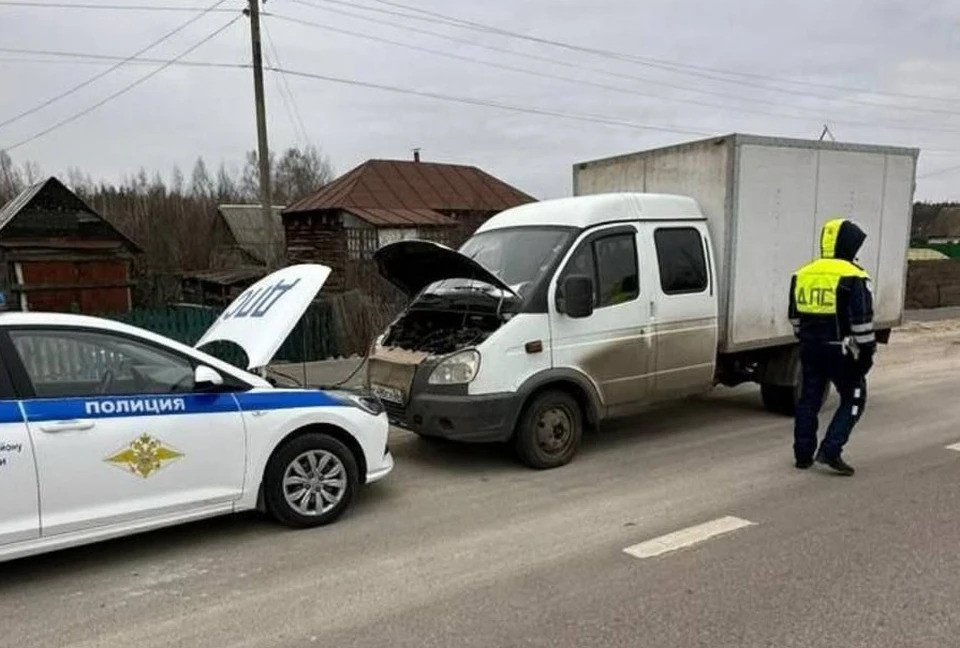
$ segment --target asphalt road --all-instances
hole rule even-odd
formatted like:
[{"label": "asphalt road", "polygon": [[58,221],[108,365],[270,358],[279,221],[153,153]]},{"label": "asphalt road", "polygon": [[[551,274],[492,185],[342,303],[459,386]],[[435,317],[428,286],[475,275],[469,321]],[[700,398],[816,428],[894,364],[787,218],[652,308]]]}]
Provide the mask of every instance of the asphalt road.
[{"label": "asphalt road", "polygon": [[[960,441],[960,323],[910,325],[881,356],[871,387],[871,404],[846,454],[859,471],[852,479],[792,468],[789,421],[762,412],[754,388],[730,390],[663,409],[588,437],[574,464],[546,473],[521,468],[500,448],[425,443],[399,431],[391,441],[399,466],[390,478],[363,491],[353,512],[331,528],[290,532],[254,515],[226,518],[0,565],[0,646],[32,647],[313,646],[723,646],[818,647],[957,646],[960,628],[960,453],[945,447]],[[735,516],[753,524],[658,557],[639,559],[622,552],[625,547],[725,516]]]}]

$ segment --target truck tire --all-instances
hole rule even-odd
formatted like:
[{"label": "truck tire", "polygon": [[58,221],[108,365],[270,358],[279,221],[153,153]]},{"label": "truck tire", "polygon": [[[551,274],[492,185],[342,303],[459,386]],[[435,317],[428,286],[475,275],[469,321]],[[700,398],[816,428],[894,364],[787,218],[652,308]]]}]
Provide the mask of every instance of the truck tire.
[{"label": "truck tire", "polygon": [[[801,387],[799,376],[794,385],[783,385],[761,384],[761,395],[764,406],[770,412],[787,416],[794,416],[801,396]],[[822,402],[826,402],[830,392],[829,382],[824,389]]]},{"label": "truck tire", "polygon": [[527,403],[519,420],[514,442],[516,451],[520,459],[528,466],[538,469],[548,469],[561,466],[571,461],[578,449],[581,441],[583,428],[583,413],[579,404],[569,393],[555,388],[540,393]]},{"label": "truck tire", "polygon": [[799,399],[799,385],[777,385],[765,383],[761,385],[761,395],[764,406],[770,412],[786,416],[793,416]]},{"label": "truck tire", "polygon": [[301,528],[321,526],[335,521],[349,506],[357,489],[359,471],[353,453],[340,441],[324,433],[309,432],[296,437],[281,446],[270,460],[264,474],[264,499],[267,510],[275,519],[286,526]]}]

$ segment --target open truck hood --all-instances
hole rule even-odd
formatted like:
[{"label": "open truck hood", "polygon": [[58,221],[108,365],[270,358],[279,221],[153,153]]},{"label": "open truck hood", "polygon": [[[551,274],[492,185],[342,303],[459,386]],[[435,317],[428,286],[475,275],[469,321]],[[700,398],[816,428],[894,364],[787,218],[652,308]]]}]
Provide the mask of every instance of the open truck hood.
[{"label": "open truck hood", "polygon": [[331,272],[331,268],[318,264],[304,264],[287,267],[271,274],[251,286],[229,305],[196,344],[196,348],[213,342],[224,341],[235,343],[243,349],[248,359],[247,369],[256,369],[268,365],[321,288]]},{"label": "open truck hood", "polygon": [[375,252],[374,257],[380,274],[410,297],[414,296],[427,286],[437,281],[456,278],[480,281],[517,295],[509,286],[477,262],[450,248],[434,242],[419,240],[406,240],[385,245]]}]

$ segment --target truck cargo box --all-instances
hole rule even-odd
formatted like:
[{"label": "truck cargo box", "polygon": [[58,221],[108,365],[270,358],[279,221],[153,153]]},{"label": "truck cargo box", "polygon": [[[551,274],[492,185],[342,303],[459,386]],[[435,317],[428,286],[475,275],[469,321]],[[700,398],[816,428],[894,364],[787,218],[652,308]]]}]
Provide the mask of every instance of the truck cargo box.
[{"label": "truck cargo box", "polygon": [[675,146],[576,164],[573,171],[574,195],[627,191],[679,194],[696,198],[706,216],[714,243],[720,293],[719,352],[728,353],[792,343],[792,330],[786,316],[790,276],[798,267],[819,254],[819,230],[825,221],[838,217],[853,218],[869,235],[858,260],[873,277],[877,329],[891,328],[902,322],[906,266],[918,149],[787,139],[734,134]]}]

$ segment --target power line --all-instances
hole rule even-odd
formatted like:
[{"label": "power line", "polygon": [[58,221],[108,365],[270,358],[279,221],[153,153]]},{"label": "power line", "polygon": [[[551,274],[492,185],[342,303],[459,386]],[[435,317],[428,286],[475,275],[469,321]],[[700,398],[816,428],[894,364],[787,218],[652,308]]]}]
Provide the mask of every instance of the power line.
[{"label": "power line", "polygon": [[128,56],[110,55],[70,51],[41,50],[17,48],[6,48],[0,47],[0,53],[28,54],[54,57],[65,60],[10,58],[6,60],[43,63],[85,63],[106,64],[117,61],[126,61],[130,64],[157,64],[172,63],[179,66],[191,67],[238,68],[249,68],[250,65],[221,62],[170,60],[171,59],[138,57],[132,59]]},{"label": "power line", "polygon": [[225,24],[209,34],[174,58],[101,100],[66,118],[59,121],[55,124],[9,146],[0,147],[0,150],[11,151],[46,135],[90,113],[116,98],[131,90],[164,70],[211,40],[231,26],[241,18],[243,14],[239,14]]},{"label": "power line", "polygon": [[[273,73],[385,91],[399,94],[415,96],[454,103],[493,108],[506,111],[552,117],[597,124],[688,135],[709,136],[716,133],[696,129],[697,127],[686,128],[644,124],[597,115],[556,111],[473,98],[442,94],[344,78],[274,67],[264,67],[265,70]],[[237,63],[194,61],[187,62],[179,59],[203,43],[201,42],[175,59],[168,60],[154,59],[138,59],[139,62],[163,63],[164,67],[152,72],[150,76],[171,65],[180,65],[215,68],[245,70],[253,67],[248,63]],[[106,55],[42,50],[13,50],[47,55],[101,59],[120,59]],[[960,150],[944,149],[924,149],[924,153],[960,154]],[[47,133],[43,133],[7,148],[11,150]],[[84,114],[104,104],[114,97],[110,97],[85,110]],[[238,16],[217,32],[221,31],[237,20]],[[12,48],[0,48],[0,52],[11,51]],[[71,121],[83,115],[76,115],[63,123]],[[952,168],[938,171],[932,175],[952,170]],[[209,36],[204,42],[217,34]],[[56,125],[46,132],[60,126]],[[116,96],[127,90],[123,89]]]},{"label": "power line", "polygon": [[[838,85],[806,81],[775,76],[688,64],[664,59],[645,57],[646,60],[680,68],[687,68],[701,71],[760,79],[778,83],[782,83],[850,92],[866,93],[880,96],[941,102],[953,105],[957,100],[943,97],[876,90],[862,87]],[[446,17],[441,14],[416,7],[386,0],[370,0],[377,3],[388,6],[401,8],[441,19],[486,29],[485,25],[451,17]]]},{"label": "power line", "polygon": [[265,68],[270,71],[289,75],[351,86],[380,90],[395,93],[469,105],[494,108],[508,111],[554,117],[608,125],[621,126],[635,129],[656,131],[677,134],[708,136],[714,134],[708,131],[666,126],[651,125],[584,113],[574,113],[520,106],[476,98],[464,97],[411,89],[371,82],[362,81],[287,69]]},{"label": "power line", "polygon": [[[948,103],[954,105],[957,100],[943,97],[883,91],[860,87],[811,82],[767,75],[705,66],[701,66],[663,59],[622,54],[622,56],[673,67],[679,69],[686,69],[759,79],[774,82],[850,92],[866,93],[881,96]],[[389,0],[369,0],[378,4],[412,11],[450,23],[458,23],[465,26],[510,36],[518,36],[518,34],[480,23],[449,16],[417,7]]]},{"label": "power line", "polygon": [[[438,56],[553,80],[649,98],[653,97],[663,100],[747,113],[766,115],[781,119],[800,120],[806,122],[823,121],[824,115],[809,116],[713,103],[692,99],[660,95],[652,95],[648,92],[559,75],[537,70],[500,63],[457,54],[452,52],[424,47],[390,39],[278,14],[269,14],[274,19],[377,42]],[[960,128],[942,128],[919,126],[912,122],[890,121],[901,125],[887,125],[878,121],[871,122],[854,120],[826,118],[832,123],[884,129],[913,131],[925,131],[945,133],[960,133]]]},{"label": "power line", "polygon": [[[428,30],[352,12],[343,9],[320,6],[308,0],[290,0],[294,3],[376,24],[433,37],[456,43],[522,58],[540,61],[564,67],[617,78],[725,99],[743,102],[744,97],[697,86],[686,85],[619,72],[607,69],[582,65],[559,59],[515,51],[434,31]],[[751,97],[748,101],[752,104],[764,104],[780,109],[784,107],[782,103],[768,99]],[[890,123],[898,123],[911,126],[914,122],[887,118]],[[822,113],[812,114],[811,119],[824,120]],[[798,110],[810,110],[800,106],[790,106]],[[734,110],[745,111],[738,106]],[[837,122],[831,117],[827,121]],[[377,10],[367,6],[366,9]]]},{"label": "power line", "polygon": [[[77,3],[47,2],[30,2],[18,0],[0,0],[0,6],[5,6],[31,8],[37,8],[91,10],[131,11],[191,12],[204,10],[202,6],[146,5]],[[232,9],[213,9],[206,12],[232,12]]]},{"label": "power line", "polygon": [[54,96],[16,115],[0,122],[0,129],[45,108],[58,101],[88,86],[118,69],[130,61],[143,54],[180,32],[223,4],[227,0],[218,0],[215,3],[203,9],[196,15],[134,53],[109,68]]},{"label": "power line", "polygon": [[[0,53],[7,53],[48,56],[66,59],[63,63],[85,63],[106,64],[113,61],[128,60],[127,56],[111,55],[73,51],[0,47]],[[250,69],[250,64],[206,61],[189,61],[139,57],[128,61],[134,64],[170,64],[186,67],[231,69]],[[960,154],[960,149],[934,148],[922,147],[923,153],[927,155],[942,155],[951,156]],[[45,63],[58,63],[62,61],[46,59],[7,58],[6,60],[13,62]],[[285,76],[279,67],[266,68],[280,76]],[[274,16],[282,19],[284,17]]]},{"label": "power line", "polygon": [[[303,120],[295,97],[285,74],[280,73],[278,79],[278,89],[283,97],[281,88],[285,87],[287,96],[289,97],[288,112],[292,113],[291,120],[293,124],[295,132],[299,129],[299,137],[304,145],[310,145],[308,133]],[[278,68],[283,68],[283,64],[269,30],[266,21],[263,25],[263,29],[269,47]]]},{"label": "power line", "polygon": [[944,168],[917,176],[918,180],[940,175],[956,171],[960,171],[960,165],[957,165],[945,168]]},{"label": "power line", "polygon": [[[324,3],[339,5],[393,16],[439,24],[513,38],[572,51],[636,64],[675,73],[774,92],[805,97],[814,97],[835,102],[842,102],[874,108],[894,110],[908,110],[927,113],[954,115],[960,114],[954,110],[927,108],[916,106],[899,106],[801,91],[715,76],[719,73],[751,77],[752,74],[691,65],[673,61],[667,61],[574,44],[511,31],[485,24],[466,20],[401,4],[376,0],[372,1],[425,14],[421,16],[356,4],[342,0],[317,0]],[[951,100],[941,97],[917,97],[922,99],[946,102]],[[835,89],[851,92],[864,91],[836,85]],[[891,94],[880,91],[866,90],[869,94],[882,95]],[[292,0],[301,4],[312,4],[301,0]],[[331,10],[327,7],[321,7],[314,4],[315,8]],[[758,74],[762,78],[779,79]],[[790,80],[778,80],[786,83]]]},{"label": "power line", "polygon": [[[289,101],[283,87],[281,79],[282,75],[274,75],[274,81],[288,120],[294,133],[294,135],[298,142],[302,141],[301,135],[291,109]],[[264,63],[268,68],[273,66],[268,49],[263,52]]]}]

